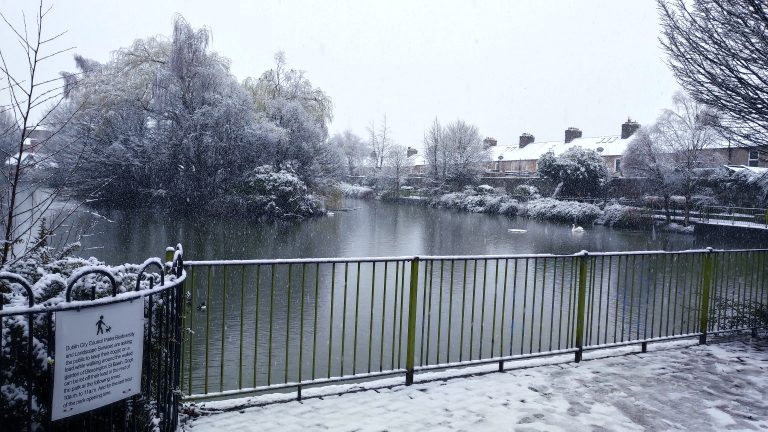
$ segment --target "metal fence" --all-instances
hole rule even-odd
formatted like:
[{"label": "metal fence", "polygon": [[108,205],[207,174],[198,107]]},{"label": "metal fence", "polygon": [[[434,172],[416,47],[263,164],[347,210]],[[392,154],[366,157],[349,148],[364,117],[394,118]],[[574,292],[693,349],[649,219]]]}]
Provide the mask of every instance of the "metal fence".
[{"label": "metal fence", "polygon": [[[135,290],[129,291],[119,288],[114,271],[108,267],[98,267],[77,271],[63,284],[54,282],[44,287],[34,286],[21,275],[0,272],[0,379],[0,431],[71,431],[94,430],[127,431],[147,430],[174,431],[178,421],[180,352],[181,348],[181,309],[183,302],[183,262],[180,250],[170,256],[174,260],[165,267],[159,258],[147,260],[138,272]],[[53,388],[54,362],[56,358],[55,323],[57,312],[132,301],[143,298],[145,315],[143,359],[140,394],[86,413],[51,422],[51,408]],[[47,301],[37,304],[36,296],[41,297],[41,290],[64,294],[65,301]],[[3,307],[9,296],[26,296],[26,306]],[[153,267],[160,271],[157,283],[154,276],[148,279],[148,285],[141,289],[146,270]],[[102,279],[109,291],[103,292],[97,290],[95,277]],[[166,283],[163,273],[166,269],[177,277]]]},{"label": "metal fence", "polygon": [[[734,207],[726,206],[698,206],[691,209],[689,213],[690,220],[706,223],[719,222],[725,224],[736,225],[761,226],[768,229],[768,209],[762,208]],[[671,216],[677,220],[682,220],[685,216],[684,209],[679,206],[675,206],[670,209]]]},{"label": "metal fence", "polygon": [[707,333],[763,327],[767,324],[766,250],[713,251],[701,250],[677,252],[638,252],[562,255],[446,256],[369,258],[218,261],[187,262],[189,306],[185,309],[181,388],[188,400],[288,388],[301,392],[302,387],[402,373],[410,384],[417,371],[484,363],[503,363],[519,358],[572,352],[578,362],[584,350],[626,344],[636,344],[681,337],[699,337],[705,342]]}]

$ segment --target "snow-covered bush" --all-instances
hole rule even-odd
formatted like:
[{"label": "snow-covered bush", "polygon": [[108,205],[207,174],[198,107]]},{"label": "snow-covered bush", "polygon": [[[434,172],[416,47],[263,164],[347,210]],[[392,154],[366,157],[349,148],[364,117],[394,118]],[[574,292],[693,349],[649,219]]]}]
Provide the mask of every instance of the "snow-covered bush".
[{"label": "snow-covered bush", "polygon": [[277,219],[299,219],[323,214],[320,203],[314,196],[308,193],[306,185],[299,178],[296,174],[289,170],[281,170],[276,172],[271,166],[266,165],[257,168],[250,172],[237,190],[238,195],[234,197],[226,196],[219,200],[219,211],[230,211],[232,206],[244,207],[246,214],[253,218],[262,220]]},{"label": "snow-covered bush", "polygon": [[741,170],[733,175],[733,180],[731,188],[733,194],[742,197],[745,201],[750,202],[752,206],[764,206],[768,205],[768,171],[762,172],[756,172],[749,170]]},{"label": "snow-covered bush", "polygon": [[672,222],[663,226],[662,229],[665,231],[682,234],[694,234],[694,225],[684,226],[677,223]]},{"label": "snow-covered bush", "polygon": [[477,192],[485,194],[490,194],[495,193],[495,189],[491,186],[486,184],[481,184],[483,185],[478,185],[475,189]]},{"label": "snow-covered bush", "polygon": [[512,193],[513,195],[522,197],[530,199],[537,199],[541,197],[538,190],[535,186],[529,185],[519,185],[514,188]]},{"label": "snow-covered bush", "polygon": [[621,228],[627,228],[631,229],[648,227],[652,225],[654,221],[652,215],[646,210],[641,208],[616,204],[608,204],[603,210],[603,214],[598,220],[598,222],[610,227]]},{"label": "snow-covered bush", "polygon": [[468,188],[461,192],[457,192],[445,194],[432,201],[430,205],[440,208],[451,208],[476,213],[486,213],[512,215],[517,214],[519,207],[518,202],[506,195],[501,195],[493,193],[489,193],[485,188],[482,193],[473,192],[473,188]]},{"label": "snow-covered bush", "polygon": [[539,158],[538,165],[538,170],[541,175],[557,183],[562,183],[561,192],[568,196],[590,196],[598,193],[609,177],[605,163],[597,152],[576,146],[571,148],[558,157],[551,152],[546,153]]},{"label": "snow-covered bush", "polygon": [[372,188],[364,186],[353,185],[348,183],[342,182],[338,186],[343,196],[353,198],[370,199],[375,198],[375,192]]},{"label": "snow-covered bush", "polygon": [[601,210],[596,206],[592,204],[583,203],[572,201],[561,201],[550,198],[543,198],[534,200],[528,202],[526,208],[526,215],[534,219],[556,221],[570,223],[592,223],[602,214]]}]

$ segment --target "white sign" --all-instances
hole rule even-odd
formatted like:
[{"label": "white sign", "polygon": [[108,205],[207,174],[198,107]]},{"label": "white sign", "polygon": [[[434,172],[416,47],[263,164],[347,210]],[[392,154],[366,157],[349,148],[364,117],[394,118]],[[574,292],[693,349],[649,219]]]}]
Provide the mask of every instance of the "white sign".
[{"label": "white sign", "polygon": [[56,312],[55,352],[52,421],[89,411],[118,401],[139,393],[141,388],[141,374],[143,354],[144,322],[143,298],[132,301],[81,309]]}]

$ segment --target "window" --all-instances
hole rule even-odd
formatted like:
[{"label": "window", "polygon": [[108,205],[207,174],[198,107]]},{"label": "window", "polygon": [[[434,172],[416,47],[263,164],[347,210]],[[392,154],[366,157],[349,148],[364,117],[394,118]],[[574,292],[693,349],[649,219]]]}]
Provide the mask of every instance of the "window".
[{"label": "window", "polygon": [[614,171],[617,173],[621,173],[621,160],[620,158],[616,158],[614,162]]},{"label": "window", "polygon": [[748,160],[748,166],[753,167],[758,167],[759,165],[759,152],[756,150],[751,150],[749,151]]}]

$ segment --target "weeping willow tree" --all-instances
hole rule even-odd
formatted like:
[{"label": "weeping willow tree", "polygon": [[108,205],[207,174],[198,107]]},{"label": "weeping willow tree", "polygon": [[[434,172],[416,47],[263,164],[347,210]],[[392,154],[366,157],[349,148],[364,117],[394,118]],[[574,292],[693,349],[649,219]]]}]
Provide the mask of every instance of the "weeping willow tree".
[{"label": "weeping willow tree", "polygon": [[[257,80],[250,79],[241,85],[230,71],[230,61],[209,49],[210,33],[206,28],[194,29],[183,17],[177,16],[171,37],[154,37],[137,40],[129,47],[116,51],[110,61],[103,64],[80,57],[76,58],[77,73],[63,73],[67,86],[67,101],[58,114],[65,118],[73,107],[82,106],[60,141],[77,141],[82,154],[87,154],[78,187],[82,193],[98,190],[99,200],[111,205],[126,206],[141,201],[158,201],[196,212],[202,209],[216,210],[218,201],[243,202],[240,210],[252,209],[247,197],[237,197],[257,167],[270,164],[276,171],[285,170],[295,172],[307,185],[317,178],[337,172],[343,155],[327,145],[327,123],[331,117],[330,99],[306,80],[301,72],[286,69],[283,55],[276,56],[277,65]],[[77,152],[69,152],[62,162],[71,162]]]}]

